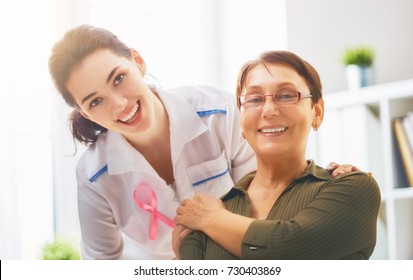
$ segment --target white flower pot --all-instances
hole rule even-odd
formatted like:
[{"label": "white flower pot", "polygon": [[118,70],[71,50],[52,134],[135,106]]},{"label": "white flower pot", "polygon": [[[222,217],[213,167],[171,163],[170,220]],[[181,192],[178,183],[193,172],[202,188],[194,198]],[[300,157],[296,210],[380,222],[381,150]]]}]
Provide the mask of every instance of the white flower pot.
[{"label": "white flower pot", "polygon": [[373,84],[373,74],[372,67],[370,66],[348,65],[346,68],[347,79],[349,90],[352,90],[357,89],[363,87],[369,86]]}]

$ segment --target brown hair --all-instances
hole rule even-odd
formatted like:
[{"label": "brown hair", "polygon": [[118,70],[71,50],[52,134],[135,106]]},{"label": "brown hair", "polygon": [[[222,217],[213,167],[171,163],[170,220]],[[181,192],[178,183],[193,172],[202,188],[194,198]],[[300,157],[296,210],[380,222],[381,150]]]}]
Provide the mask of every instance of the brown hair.
[{"label": "brown hair", "polygon": [[238,107],[240,106],[239,101],[239,97],[244,89],[246,80],[251,70],[257,65],[262,64],[265,66],[265,64],[283,64],[290,67],[296,71],[305,81],[309,89],[312,96],[313,104],[322,98],[322,86],[321,81],[319,75],[315,69],[306,61],[297,55],[291,52],[287,51],[269,51],[261,54],[257,59],[249,61],[242,66],[239,72],[237,80],[236,89],[236,95]]},{"label": "brown hair", "polygon": [[76,109],[79,107],[72,95],[67,88],[67,82],[74,68],[78,66],[89,55],[100,49],[108,49],[120,56],[133,59],[129,48],[112,33],[107,30],[87,25],[81,25],[65,33],[64,37],[53,46],[49,60],[49,72],[56,88],[68,105],[74,108],[70,116],[71,133],[75,139],[88,146],[96,142],[99,135],[107,130],[107,129],[83,117]]}]

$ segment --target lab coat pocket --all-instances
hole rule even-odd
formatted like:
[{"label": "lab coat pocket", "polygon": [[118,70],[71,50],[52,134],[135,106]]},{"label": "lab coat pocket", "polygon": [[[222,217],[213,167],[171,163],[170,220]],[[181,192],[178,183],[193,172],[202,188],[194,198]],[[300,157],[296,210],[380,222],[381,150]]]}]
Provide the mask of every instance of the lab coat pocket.
[{"label": "lab coat pocket", "polygon": [[194,188],[195,192],[199,192],[219,197],[227,193],[234,184],[231,174],[230,169],[230,165],[228,161],[224,150],[218,158],[208,161],[204,162],[200,164],[188,167],[187,170],[188,176]]}]

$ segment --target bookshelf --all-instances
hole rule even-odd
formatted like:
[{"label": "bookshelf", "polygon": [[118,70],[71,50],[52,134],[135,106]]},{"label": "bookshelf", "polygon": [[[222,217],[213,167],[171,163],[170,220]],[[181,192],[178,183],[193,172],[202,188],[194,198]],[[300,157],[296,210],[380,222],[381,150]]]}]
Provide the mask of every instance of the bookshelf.
[{"label": "bookshelf", "polygon": [[408,111],[413,111],[413,79],[361,88],[356,90],[324,94],[325,108],[325,116],[323,124],[317,133],[313,133],[310,142],[313,156],[319,165],[325,166],[331,161],[353,164],[363,170],[372,172],[380,187],[382,196],[382,201],[378,223],[377,245],[371,259],[413,259],[413,187],[408,182],[398,150],[397,142],[393,130],[393,120],[406,115]]}]

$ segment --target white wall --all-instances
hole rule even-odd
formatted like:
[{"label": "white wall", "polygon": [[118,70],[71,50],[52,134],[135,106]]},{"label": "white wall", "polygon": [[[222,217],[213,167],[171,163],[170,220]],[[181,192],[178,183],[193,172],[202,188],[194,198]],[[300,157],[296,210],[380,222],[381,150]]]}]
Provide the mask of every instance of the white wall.
[{"label": "white wall", "polygon": [[0,101],[0,259],[35,259],[39,257],[44,242],[53,238],[54,230],[53,225],[54,211],[52,172],[51,104],[49,76],[47,69],[47,60],[52,39],[51,34],[54,28],[55,16],[51,12],[54,8],[55,0],[44,0],[40,15],[32,11],[38,11],[39,5],[36,1],[18,0],[14,1],[0,1],[0,33],[3,40],[0,49]]},{"label": "white wall", "polygon": [[347,90],[345,71],[341,63],[341,54],[345,48],[361,44],[370,45],[374,48],[377,58],[374,65],[375,77],[375,83],[383,83],[412,78],[413,74],[413,1],[408,0],[287,0],[287,21],[288,49],[300,55],[306,59],[319,71],[324,87],[324,93]]}]

